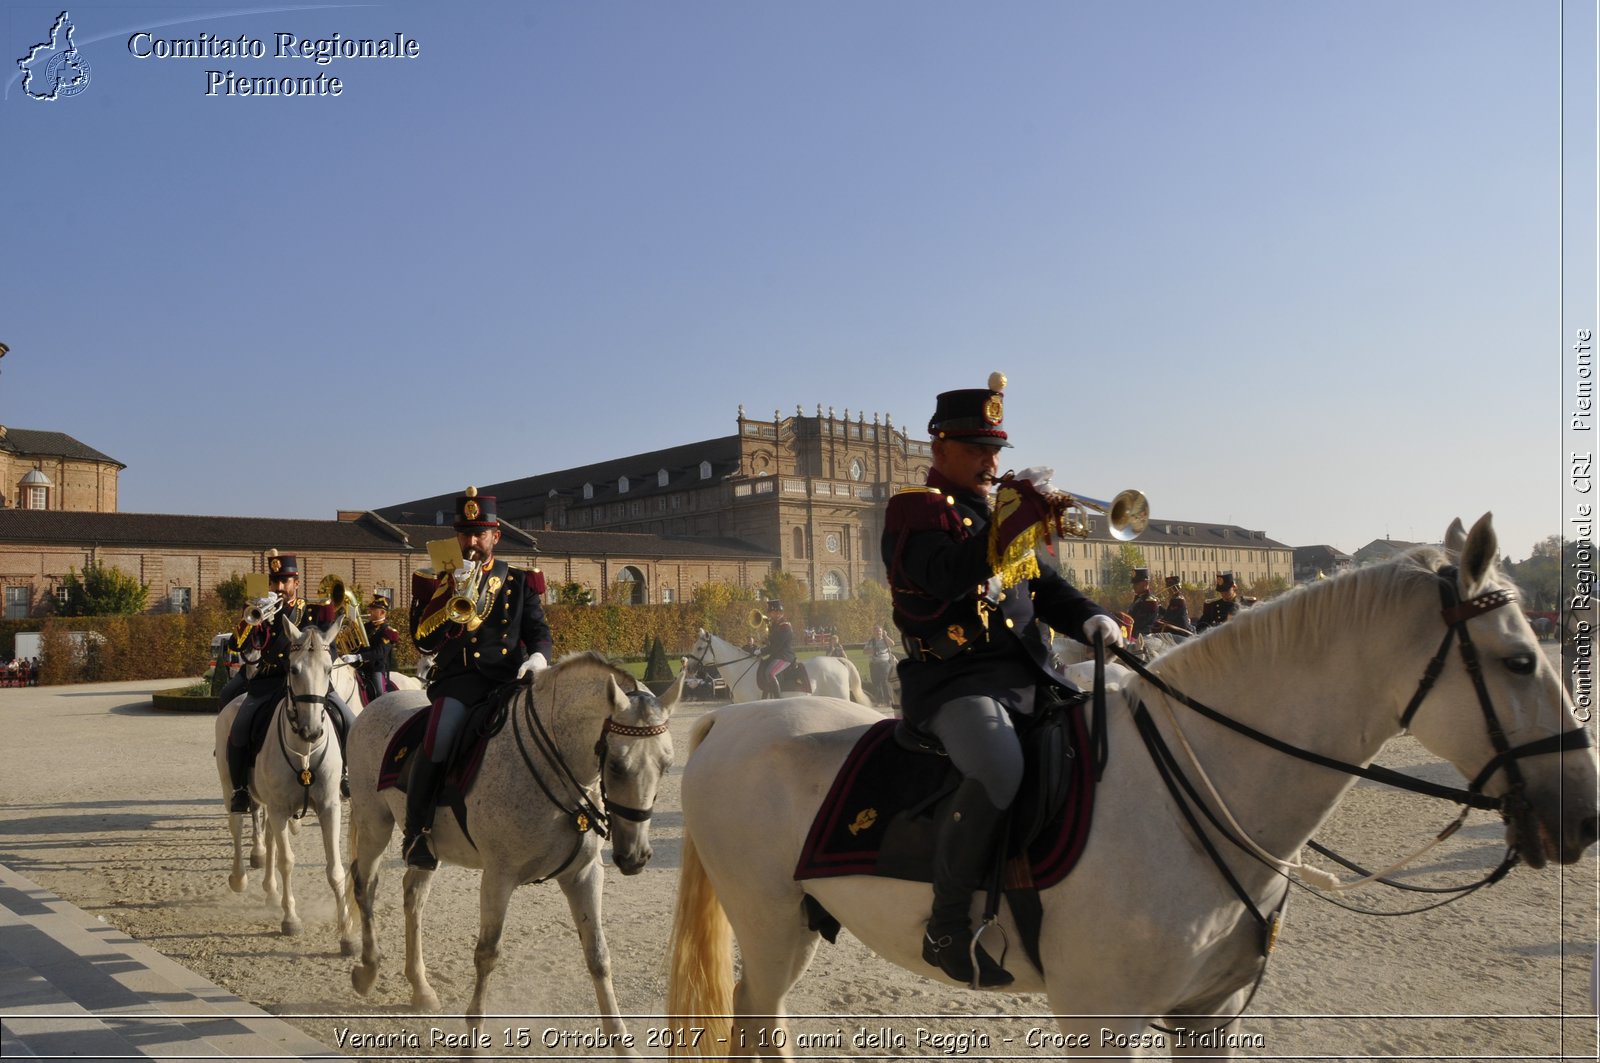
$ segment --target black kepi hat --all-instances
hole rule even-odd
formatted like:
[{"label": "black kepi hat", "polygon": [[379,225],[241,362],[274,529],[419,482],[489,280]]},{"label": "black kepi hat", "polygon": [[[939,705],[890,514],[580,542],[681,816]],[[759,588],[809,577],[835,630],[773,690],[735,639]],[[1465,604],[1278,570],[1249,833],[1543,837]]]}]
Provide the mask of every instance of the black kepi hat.
[{"label": "black kepi hat", "polygon": [[1216,579],[1216,590],[1223,591],[1234,589],[1236,585],[1234,574],[1231,570],[1220,573]]},{"label": "black kepi hat", "polygon": [[1001,426],[1003,421],[1003,392],[1007,382],[1004,373],[996,372],[990,374],[987,388],[949,391],[939,394],[936,399],[936,409],[928,425],[929,436],[936,440],[948,439],[996,447],[1010,447],[1007,434]]},{"label": "black kepi hat", "polygon": [[386,596],[379,594],[374,594],[368,604],[368,608],[381,608],[386,610],[390,609],[390,601]]},{"label": "black kepi hat", "polygon": [[268,558],[267,567],[269,580],[299,575],[297,557],[292,554],[280,554],[276,549],[268,550]]},{"label": "black kepi hat", "polygon": [[454,528],[458,530],[474,528],[498,528],[499,524],[496,511],[496,497],[479,494],[476,486],[469,486],[464,494],[456,498]]},{"label": "black kepi hat", "polygon": [[1148,582],[1149,578],[1149,572],[1147,568],[1136,568],[1132,570],[1130,583],[1136,583],[1142,581]]},{"label": "black kepi hat", "polygon": [[1165,576],[1165,584],[1167,588],[1174,590],[1179,589],[1181,581],[1179,576],[1174,575]]},{"label": "black kepi hat", "polygon": [[768,600],[766,608],[768,613],[776,611],[781,612],[785,610],[781,600]]}]

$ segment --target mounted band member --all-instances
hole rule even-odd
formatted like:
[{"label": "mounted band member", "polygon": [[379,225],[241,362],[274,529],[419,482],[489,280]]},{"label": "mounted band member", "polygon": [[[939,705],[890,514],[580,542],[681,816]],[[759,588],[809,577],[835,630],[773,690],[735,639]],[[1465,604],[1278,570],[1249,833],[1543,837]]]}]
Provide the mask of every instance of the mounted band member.
[{"label": "mounted band member", "polygon": [[377,698],[391,689],[387,675],[393,668],[393,648],[399,639],[399,633],[386,622],[390,603],[384,596],[375,594],[368,604],[368,619],[364,624],[367,645],[354,655],[359,662],[358,673],[367,701]]},{"label": "mounted band member", "polygon": [[1208,599],[1205,603],[1202,615],[1197,624],[1197,630],[1203,632],[1212,627],[1222,624],[1237,614],[1239,607],[1236,582],[1232,571],[1224,571],[1216,577],[1215,587],[1219,597]]},{"label": "mounted band member", "polygon": [[[973,984],[971,902],[992,862],[998,830],[1022,780],[1023,758],[1011,715],[1033,713],[1036,687],[1043,682],[1076,691],[1071,681],[1049,667],[1050,648],[1036,619],[1085,642],[1122,643],[1121,629],[1109,613],[1070,585],[1053,567],[1040,568],[1033,551],[1059,517],[1046,496],[1029,479],[1005,479],[990,510],[1001,448],[1010,446],[1002,427],[1003,374],[990,376],[990,388],[940,393],[930,425],[933,461],[926,487],[902,490],[889,501],[881,547],[907,657],[898,665],[904,718],[912,728],[937,738],[964,779],[948,818],[938,826],[933,907],[923,944],[923,959],[953,978]],[[1013,977],[978,947],[978,986],[1008,985]]]},{"label": "mounted band member", "polygon": [[431,870],[439,864],[427,840],[445,767],[470,709],[487,700],[498,687],[515,680],[526,662],[536,671],[548,665],[553,643],[541,604],[542,577],[496,560],[493,553],[501,535],[494,496],[479,495],[473,486],[456,499],[454,529],[463,560],[478,573],[472,578],[463,573],[414,574],[410,623],[413,640],[421,652],[435,654],[427,691],[430,700],[428,724],[421,754],[415,758],[408,786],[402,852],[407,865]]},{"label": "mounted band member", "polygon": [[[300,627],[311,621],[323,626],[334,619],[335,611],[332,607],[314,607],[298,597],[299,577],[296,555],[268,552],[267,596],[249,605],[228,646],[240,654],[260,653],[256,668],[248,680],[242,669],[219,692],[219,704],[226,705],[241,692],[247,694],[229,732],[227,759],[233,789],[229,812],[246,813],[250,811],[249,781],[251,736],[254,716],[263,705],[272,706],[285,696],[287,689],[287,659],[292,643],[286,626]],[[330,719],[342,752],[355,714],[331,687],[327,693]],[[349,796],[347,774],[341,778],[341,794]]]},{"label": "mounted band member", "polygon": [[794,635],[792,624],[786,619],[783,604],[778,600],[769,600],[767,604],[769,627],[767,642],[761,653],[762,658],[759,673],[761,687],[768,698],[780,697],[781,678],[786,670],[797,665],[798,659],[794,644]]},{"label": "mounted band member", "polygon": [[1167,604],[1161,609],[1159,616],[1159,625],[1162,630],[1194,633],[1195,629],[1188,612],[1186,600],[1181,590],[1181,581],[1179,576],[1166,576],[1165,581],[1166,591],[1169,596]]},{"label": "mounted band member", "polygon": [[1136,597],[1126,611],[1133,621],[1131,636],[1138,637],[1153,633],[1159,629],[1160,606],[1150,589],[1148,568],[1135,568],[1130,581]]}]

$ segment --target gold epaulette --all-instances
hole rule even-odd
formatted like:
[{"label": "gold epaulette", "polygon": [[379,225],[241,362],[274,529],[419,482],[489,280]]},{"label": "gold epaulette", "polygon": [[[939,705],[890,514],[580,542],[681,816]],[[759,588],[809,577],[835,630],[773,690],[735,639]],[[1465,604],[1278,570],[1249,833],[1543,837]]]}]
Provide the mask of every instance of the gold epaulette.
[{"label": "gold epaulette", "polygon": [[906,487],[898,490],[893,494],[896,496],[919,493],[941,494],[945,493],[940,488],[927,485],[919,486]]}]

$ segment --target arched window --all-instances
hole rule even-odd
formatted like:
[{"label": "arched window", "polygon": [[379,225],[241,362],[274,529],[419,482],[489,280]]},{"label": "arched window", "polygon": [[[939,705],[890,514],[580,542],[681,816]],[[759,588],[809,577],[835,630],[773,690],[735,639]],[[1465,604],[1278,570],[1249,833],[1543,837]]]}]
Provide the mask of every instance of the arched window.
[{"label": "arched window", "polygon": [[657,474],[657,485],[661,487],[667,486],[669,481],[668,471],[664,468],[660,468]]},{"label": "arched window", "polygon": [[593,484],[586,482],[583,486],[583,498],[587,500],[592,499],[594,494]]},{"label": "arched window", "polygon": [[699,466],[699,473],[700,479],[705,480],[710,479],[712,474],[711,465],[709,461],[702,461]]},{"label": "arched window", "polygon": [[646,593],[646,586],[643,575],[638,569],[632,566],[626,566],[619,573],[617,579],[617,585],[620,592],[619,597],[623,603],[631,605],[640,605],[645,603]]},{"label": "arched window", "polygon": [[792,553],[795,558],[800,559],[805,559],[805,536],[804,529],[797,526],[792,530]]},{"label": "arched window", "polygon": [[627,493],[629,489],[629,478],[626,476],[621,476],[618,481],[618,489],[619,493]]},{"label": "arched window", "polygon": [[841,574],[836,571],[828,571],[822,577],[822,600],[833,601],[842,600],[846,597],[845,582]]}]

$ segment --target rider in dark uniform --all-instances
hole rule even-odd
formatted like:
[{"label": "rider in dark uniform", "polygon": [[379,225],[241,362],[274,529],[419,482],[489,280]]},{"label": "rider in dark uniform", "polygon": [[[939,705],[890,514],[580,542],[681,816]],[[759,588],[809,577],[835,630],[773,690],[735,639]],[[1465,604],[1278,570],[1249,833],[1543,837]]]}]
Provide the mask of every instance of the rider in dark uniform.
[{"label": "rider in dark uniform", "polygon": [[1167,604],[1160,611],[1158,628],[1161,630],[1194,633],[1195,628],[1189,617],[1186,600],[1181,590],[1181,581],[1179,576],[1167,576],[1164,581],[1169,598]]},{"label": "rider in dark uniform", "polygon": [[781,678],[787,669],[797,664],[798,659],[794,644],[794,635],[792,624],[786,619],[783,604],[778,600],[770,600],[767,604],[769,631],[758,674],[761,687],[767,698],[778,698],[781,687]]},{"label": "rider in dark uniform", "polygon": [[1203,632],[1227,621],[1237,614],[1239,607],[1236,582],[1232,571],[1224,571],[1217,576],[1215,586],[1218,597],[1207,600],[1197,626],[1198,631]]},{"label": "rider in dark uniform", "polygon": [[1127,612],[1133,621],[1131,636],[1138,637],[1159,631],[1158,622],[1161,607],[1150,590],[1148,568],[1135,568],[1132,574],[1131,582],[1135,597]]},{"label": "rider in dark uniform", "polygon": [[375,594],[368,604],[368,618],[364,625],[367,645],[358,651],[360,680],[367,702],[391,690],[387,674],[393,670],[393,647],[399,640],[399,633],[386,622],[390,603],[386,597]]},{"label": "rider in dark uniform", "polygon": [[411,617],[412,638],[421,652],[435,654],[427,691],[430,700],[428,724],[421,755],[415,756],[408,787],[401,853],[409,866],[432,870],[439,864],[428,839],[445,766],[471,708],[487,700],[496,689],[515,680],[526,661],[537,671],[549,663],[553,640],[541,604],[542,577],[496,560],[493,553],[501,535],[494,496],[479,495],[473,486],[456,499],[454,528],[464,561],[480,563],[483,579],[468,587],[471,616],[462,623],[449,618],[449,603],[462,591],[451,574],[413,574]]},{"label": "rider in dark uniform", "polygon": [[[274,550],[268,552],[268,587],[277,600],[252,603],[236,629],[228,648],[243,655],[260,651],[254,674],[247,679],[243,668],[219,691],[219,704],[225,706],[241,692],[247,694],[228,732],[227,762],[233,787],[229,812],[249,813],[249,745],[254,716],[261,707],[275,705],[287,691],[287,658],[293,643],[287,629],[291,623],[298,629],[311,622],[323,625],[331,623],[337,613],[333,606],[316,607],[297,597],[299,582],[297,557]],[[331,687],[327,692],[331,722],[342,752],[355,714]],[[349,797],[347,773],[341,780],[341,793]],[[259,610],[265,617],[252,625],[252,610]]]},{"label": "rider in dark uniform", "polygon": [[941,393],[929,427],[934,461],[925,486],[899,491],[889,502],[881,545],[906,657],[898,666],[907,725],[937,739],[963,777],[949,818],[938,825],[933,908],[923,944],[923,959],[955,979],[984,987],[1008,985],[1013,978],[980,947],[975,950],[977,970],[972,965],[971,901],[992,861],[998,829],[1020,786],[1023,763],[1011,715],[1033,713],[1036,687],[1043,682],[1076,689],[1049,665],[1050,647],[1037,620],[1082,641],[1122,642],[1121,629],[1109,613],[1066,582],[1053,566],[1040,567],[1034,551],[1061,517],[1059,495],[1044,493],[1029,479],[1001,480],[991,509],[1001,448],[1010,446],[1002,426],[1003,375],[992,374],[989,388]]}]

